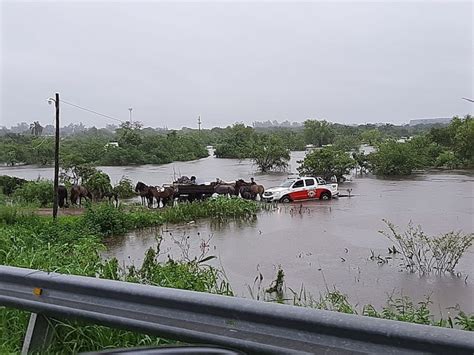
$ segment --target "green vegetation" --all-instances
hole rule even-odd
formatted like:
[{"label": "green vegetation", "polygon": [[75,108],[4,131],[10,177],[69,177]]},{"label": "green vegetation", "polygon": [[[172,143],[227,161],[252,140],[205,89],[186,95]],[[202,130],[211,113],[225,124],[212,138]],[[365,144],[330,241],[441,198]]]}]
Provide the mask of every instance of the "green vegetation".
[{"label": "green vegetation", "polygon": [[[158,132],[151,134],[147,131],[142,130],[139,124],[132,125],[125,123],[113,133],[103,130],[92,128],[88,131],[80,134],[68,136],[61,140],[60,153],[61,166],[66,169],[86,164],[99,165],[125,165],[148,164],[161,164],[176,161],[186,161],[206,157],[208,153],[205,147],[196,135],[188,134],[179,134],[174,131],[166,133]],[[23,164],[51,165],[54,160],[54,138],[50,136],[43,137],[33,135],[29,134],[10,134],[0,137],[0,162],[10,165]],[[110,144],[112,142],[118,142],[118,147]]]},{"label": "green vegetation", "polygon": [[474,121],[471,116],[467,116],[463,119],[455,117],[447,127],[433,128],[427,134],[418,136],[405,143],[390,140],[380,143],[376,152],[372,154],[369,159],[374,173],[378,175],[410,175],[414,169],[422,169],[436,167],[441,167],[450,169],[455,168],[470,168],[474,167],[474,146],[472,143],[474,140]]},{"label": "green vegetation", "polygon": [[[348,174],[352,168],[357,167],[364,171],[370,171],[379,176],[397,176],[410,175],[415,169],[425,169],[439,167],[451,169],[456,168],[470,168],[474,167],[474,121],[469,115],[462,119],[455,117],[448,126],[440,128],[433,128],[427,133],[418,135],[406,141],[397,141],[391,138],[383,138],[381,131],[373,129],[364,131],[360,135],[360,141],[376,145],[376,152],[366,155],[351,147],[352,143],[357,144],[357,140],[350,141],[345,143],[339,141],[336,145],[323,147],[307,155],[298,170],[301,174],[314,176],[318,175],[327,178],[334,175],[340,179],[344,174]],[[312,135],[314,142],[320,145],[331,137],[332,133],[321,133]],[[332,130],[328,125],[311,124],[305,125],[305,129],[317,130],[321,126],[321,130]],[[349,149],[353,150],[352,157],[347,154]]]},{"label": "green vegetation", "polygon": [[[474,139],[474,124],[471,116],[463,118],[455,117],[449,125],[394,126],[390,124],[380,125],[369,124],[356,126],[333,124],[323,120],[308,119],[302,125],[272,126],[267,128],[257,125],[253,128],[240,123],[224,128],[216,128],[200,131],[184,128],[180,131],[157,130],[150,128],[144,128],[138,123],[124,123],[113,132],[109,130],[92,128],[88,130],[81,126],[80,133],[67,136],[61,141],[61,166],[69,178],[71,183],[77,182],[77,171],[95,165],[114,165],[157,164],[198,159],[207,156],[206,144],[216,146],[215,155],[220,158],[253,159],[259,169],[263,171],[284,169],[288,150],[303,150],[308,143],[319,148],[332,145],[335,150],[344,152],[355,151],[363,143],[376,146],[377,150],[367,161],[366,168],[370,168],[376,175],[408,175],[415,169],[422,169],[434,167],[449,168],[469,168],[474,166],[474,149],[471,143]],[[53,138],[28,133],[24,134],[8,133],[0,137],[0,162],[12,165],[24,163],[29,164],[51,164],[53,160]],[[405,143],[396,140],[403,138],[412,137]]]},{"label": "green vegetation", "polygon": [[333,176],[337,177],[338,181],[343,179],[343,175],[349,174],[351,169],[352,169],[356,166],[356,162],[349,154],[344,151],[336,149],[332,147],[326,147],[314,151],[308,154],[301,163],[300,168],[299,166],[298,171],[301,175],[312,176],[320,176],[328,180]]},{"label": "green vegetation", "polygon": [[277,272],[276,278],[271,282],[270,287],[266,288],[262,286],[263,278],[261,274],[257,277],[254,286],[257,286],[257,291],[250,289],[252,297],[269,302],[290,303],[297,306],[307,307],[350,314],[358,314],[371,317],[428,325],[452,328],[458,328],[469,331],[474,331],[474,315],[465,313],[459,310],[457,314],[454,318],[448,313],[446,317],[435,316],[430,309],[432,302],[428,296],[424,300],[414,303],[409,297],[401,295],[397,297],[393,295],[389,296],[385,305],[379,310],[374,306],[370,304],[361,307],[350,303],[347,296],[336,289],[331,290],[327,288],[325,293],[322,294],[317,298],[307,294],[303,287],[297,292],[285,286],[284,273],[280,267]]},{"label": "green vegetation", "polygon": [[[123,280],[184,289],[230,295],[232,291],[220,272],[204,263],[209,257],[204,257],[184,261],[169,259],[165,261],[158,260],[158,250],[148,250],[142,267],[132,267],[124,270],[119,267],[116,259],[101,261],[100,251],[104,249],[102,238],[109,235],[123,233],[131,229],[174,222],[182,222],[207,217],[222,219],[235,217],[252,218],[258,210],[257,204],[248,200],[220,198],[199,203],[186,204],[164,210],[163,213],[140,208],[136,208],[128,211],[103,204],[95,204],[82,216],[60,216],[55,223],[49,218],[37,216],[17,206],[0,206],[0,264],[31,268],[62,273]],[[55,328],[58,341],[53,344],[50,353],[74,353],[102,349],[106,347],[118,347],[161,344],[163,340],[141,334],[73,322],[55,322]],[[16,353],[20,351],[23,337],[28,321],[28,313],[0,306],[0,353]]]},{"label": "green vegetation", "polygon": [[0,193],[7,195],[11,195],[17,188],[21,186],[27,182],[27,180],[22,179],[5,175],[1,175],[3,176],[0,176]]},{"label": "green vegetation", "polygon": [[262,172],[266,172],[272,170],[284,170],[287,168],[290,158],[290,154],[289,150],[285,148],[282,140],[277,136],[261,135],[258,140],[252,154],[252,158],[258,168]]},{"label": "green vegetation", "polygon": [[323,121],[311,120],[306,120],[304,123],[304,135],[306,144],[311,144],[317,147],[322,147],[323,145],[332,144],[334,140],[335,136],[335,132],[330,123],[324,120]]},{"label": "green vegetation", "polygon": [[453,273],[461,257],[470,247],[474,240],[474,232],[466,235],[459,232],[452,232],[436,237],[431,237],[427,235],[422,231],[421,226],[415,227],[410,223],[407,230],[403,233],[400,233],[395,225],[388,221],[383,220],[388,225],[389,231],[379,231],[394,243],[392,253],[400,253],[403,259],[403,264],[409,271],[414,272],[425,273],[436,272],[440,273],[449,272]]},{"label": "green vegetation", "polygon": [[22,204],[32,204],[40,207],[44,207],[52,205],[54,188],[52,181],[48,180],[41,180],[37,181],[29,181],[16,188],[13,194],[13,199],[18,202]]}]

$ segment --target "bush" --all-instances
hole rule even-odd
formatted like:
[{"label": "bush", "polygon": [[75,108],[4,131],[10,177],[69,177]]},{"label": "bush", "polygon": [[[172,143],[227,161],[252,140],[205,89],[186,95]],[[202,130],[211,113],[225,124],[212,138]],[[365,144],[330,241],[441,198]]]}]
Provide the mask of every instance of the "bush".
[{"label": "bush", "polygon": [[125,177],[122,177],[118,184],[113,187],[114,191],[118,193],[118,197],[122,199],[129,198],[136,196],[132,182],[130,179],[124,176]]},{"label": "bush", "polygon": [[107,236],[111,235],[122,234],[129,230],[133,225],[130,223],[130,219],[124,211],[120,208],[116,208],[109,204],[92,204],[87,210],[84,216],[85,221],[91,230],[102,236]]},{"label": "bush", "polygon": [[437,167],[442,167],[450,169],[454,169],[460,166],[461,164],[459,160],[452,151],[444,151],[436,158],[435,165]]},{"label": "bush", "polygon": [[112,192],[112,187],[110,181],[110,177],[105,173],[101,171],[97,171],[91,176],[89,178],[85,184],[86,188],[91,192],[95,199],[100,199],[106,194]]},{"label": "bush", "polygon": [[34,204],[43,207],[50,205],[53,202],[54,188],[52,181],[46,180],[40,180],[38,181],[31,181],[24,184],[20,187],[16,189],[13,195],[16,200],[22,203]]},{"label": "bush", "polygon": [[382,231],[379,232],[395,244],[403,259],[405,267],[412,272],[427,273],[434,271],[439,272],[453,272],[461,257],[469,248],[472,244],[474,237],[474,233],[464,235],[459,232],[452,232],[436,237],[428,237],[422,230],[420,226],[415,227],[410,223],[406,232],[399,233],[396,226],[385,220],[390,232]]},{"label": "bush", "polygon": [[6,195],[11,195],[15,190],[23,185],[28,181],[20,178],[5,175],[1,175],[3,176],[0,176],[0,192]]}]

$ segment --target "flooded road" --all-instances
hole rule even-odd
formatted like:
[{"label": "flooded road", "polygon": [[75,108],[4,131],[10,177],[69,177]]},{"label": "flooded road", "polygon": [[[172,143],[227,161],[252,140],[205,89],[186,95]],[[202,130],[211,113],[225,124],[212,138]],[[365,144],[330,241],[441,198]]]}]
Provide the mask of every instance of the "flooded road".
[{"label": "flooded road", "polygon": [[[180,226],[172,225],[130,233],[107,241],[108,249],[104,256],[116,256],[124,264],[133,263],[140,265],[146,248],[156,245],[156,236],[162,234],[164,239],[161,248],[163,261],[168,253],[176,257],[182,253],[176,242],[183,236],[190,236],[191,254],[199,255],[201,240],[212,236],[209,254],[218,256],[212,263],[223,268],[236,294],[249,297],[248,286],[252,287],[255,277],[261,272],[266,286],[274,277],[279,265],[285,272],[287,286],[297,291],[303,286],[307,292],[317,297],[327,289],[335,288],[348,295],[352,303],[382,305],[391,293],[402,294],[418,300],[429,294],[434,303],[433,309],[437,315],[448,312],[445,308],[458,305],[465,311],[474,312],[474,251],[472,247],[461,260],[457,270],[463,274],[458,277],[451,275],[421,277],[417,274],[409,274],[399,266],[400,262],[391,260],[382,265],[369,258],[373,255],[388,256],[388,247],[393,245],[377,231],[386,229],[382,219],[387,219],[405,230],[408,223],[420,224],[428,235],[433,235],[460,230],[469,233],[474,231],[474,172],[435,172],[417,175],[409,179],[398,180],[367,178],[356,178],[340,187],[341,194],[352,188],[352,198],[304,203],[300,210],[300,204],[281,205],[273,212],[263,212],[254,221],[234,221],[223,224],[202,221]],[[154,166],[124,167],[103,167],[115,182],[124,174],[134,181],[141,180],[147,183],[159,184],[171,181],[174,174],[194,175],[205,181],[218,177],[225,180],[255,176],[257,181],[268,187],[276,184],[286,177],[282,175],[252,175],[254,168],[250,162],[209,157],[198,161]],[[29,178],[52,176],[52,169],[13,168],[1,168],[0,173]],[[304,152],[292,153],[292,170],[296,171],[297,161],[304,156]]]}]

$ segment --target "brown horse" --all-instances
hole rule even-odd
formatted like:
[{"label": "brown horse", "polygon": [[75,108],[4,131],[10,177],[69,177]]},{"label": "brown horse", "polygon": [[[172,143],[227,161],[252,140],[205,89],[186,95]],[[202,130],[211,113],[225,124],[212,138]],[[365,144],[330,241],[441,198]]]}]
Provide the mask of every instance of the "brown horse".
[{"label": "brown horse", "polygon": [[[153,203],[153,196],[154,198],[152,191],[151,192],[152,187],[147,185],[142,182],[138,182],[135,188],[135,192],[139,193],[141,198],[142,205],[150,207]],[[148,205],[147,203],[148,200]]]},{"label": "brown horse", "polygon": [[236,184],[229,184],[219,183],[214,186],[214,192],[220,195],[235,195],[235,190],[236,192],[235,185]]},{"label": "brown horse", "polygon": [[236,194],[240,193],[242,197],[249,199],[256,199],[257,195],[258,195],[261,199],[265,190],[263,185],[256,184],[255,182],[252,183],[246,182],[242,179],[238,179],[235,184],[235,188]]},{"label": "brown horse", "polygon": [[79,200],[79,206],[81,206],[82,202],[82,198],[88,199],[92,202],[92,195],[90,191],[85,187],[80,185],[73,185],[71,189],[70,199],[72,205],[76,205],[78,200]]},{"label": "brown horse", "polygon": [[[159,187],[150,187],[150,192],[156,200],[157,202],[158,208],[161,199],[164,208],[171,200],[172,202],[175,193],[175,189],[172,187],[164,187],[162,188],[158,186]],[[152,202],[153,204],[153,199]]]}]

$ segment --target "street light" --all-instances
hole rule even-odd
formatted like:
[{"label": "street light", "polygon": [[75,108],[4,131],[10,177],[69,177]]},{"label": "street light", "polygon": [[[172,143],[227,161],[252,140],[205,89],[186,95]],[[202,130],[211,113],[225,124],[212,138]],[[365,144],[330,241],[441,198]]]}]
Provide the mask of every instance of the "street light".
[{"label": "street light", "polygon": [[131,124],[132,122],[132,112],[133,108],[131,107],[128,108],[129,112],[129,120]]},{"label": "street light", "polygon": [[468,101],[472,103],[474,103],[474,100],[473,99],[465,98],[464,97],[461,99]]}]

